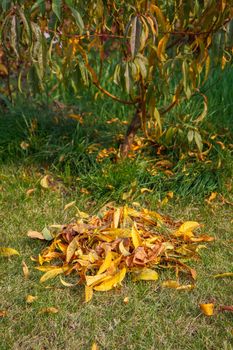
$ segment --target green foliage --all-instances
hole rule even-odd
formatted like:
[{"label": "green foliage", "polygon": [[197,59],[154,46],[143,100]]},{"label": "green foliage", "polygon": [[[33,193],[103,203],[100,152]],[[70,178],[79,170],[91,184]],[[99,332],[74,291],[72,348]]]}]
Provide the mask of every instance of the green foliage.
[{"label": "green foliage", "polygon": [[[54,81],[51,92],[56,91],[60,86],[64,89],[72,89],[76,95],[91,82],[104,94],[121,103],[134,106],[144,134],[150,139],[157,140],[164,134],[165,114],[178,104],[189,100],[199,94],[203,100],[203,109],[193,122],[194,128],[189,130],[188,141],[194,140],[200,154],[203,149],[203,142],[199,131],[195,129],[203,120],[207,113],[208,99],[199,89],[217,66],[225,67],[231,60],[233,35],[232,1],[193,1],[113,1],[70,1],[55,0],[51,2],[39,0],[35,1],[1,1],[2,11],[0,18],[0,35],[3,54],[3,61],[0,68],[10,80],[10,74],[18,74],[18,88],[21,93],[27,94],[30,85],[33,93],[43,92],[50,81]],[[8,94],[12,98],[11,88],[8,80]],[[103,85],[103,78],[110,84]]]}]

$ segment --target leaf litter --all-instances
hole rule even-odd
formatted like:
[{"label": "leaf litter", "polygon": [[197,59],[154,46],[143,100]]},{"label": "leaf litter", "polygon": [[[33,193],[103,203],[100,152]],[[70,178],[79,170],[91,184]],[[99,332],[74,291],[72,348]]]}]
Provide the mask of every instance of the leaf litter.
[{"label": "leaf litter", "polygon": [[[96,215],[90,216],[86,213],[78,211],[76,222],[61,226],[48,245],[37,257],[32,259],[39,264],[36,268],[44,273],[39,281],[42,283],[59,276],[63,286],[71,287],[83,283],[85,287],[85,301],[88,302],[92,299],[94,291],[107,291],[120,286],[127,275],[131,275],[133,281],[143,280],[148,281],[157,281],[164,269],[173,269],[177,281],[164,281],[161,286],[183,290],[191,290],[195,287],[196,271],[186,263],[200,258],[198,251],[204,246],[199,243],[214,241],[212,236],[195,233],[201,226],[198,222],[192,221],[183,222],[174,220],[169,217],[144,208],[136,209],[127,206],[115,208],[111,202]],[[180,274],[185,274],[190,282],[182,286],[179,281]],[[78,276],[74,283],[65,282],[66,277],[71,275]],[[28,235],[37,239],[37,235]]]}]

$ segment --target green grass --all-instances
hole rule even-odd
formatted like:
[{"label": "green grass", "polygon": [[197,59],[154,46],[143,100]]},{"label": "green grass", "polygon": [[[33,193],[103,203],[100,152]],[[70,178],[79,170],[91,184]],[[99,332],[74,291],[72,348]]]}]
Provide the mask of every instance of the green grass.
[{"label": "green grass", "polygon": [[[173,176],[168,176],[159,167],[156,174],[151,175],[150,171],[162,157],[156,153],[160,144],[153,144],[135,158],[119,162],[109,158],[97,163],[96,157],[100,149],[119,145],[118,135],[125,133],[125,125],[105,123],[110,119],[129,120],[133,111],[104,99],[95,100],[89,95],[77,101],[73,96],[65,94],[61,99],[67,106],[63,109],[58,108],[51,100],[18,100],[15,106],[4,110],[0,115],[0,245],[18,249],[20,257],[0,258],[1,302],[0,310],[7,310],[7,316],[1,319],[0,350],[17,349],[72,349],[90,349],[94,341],[103,349],[178,349],[215,349],[231,350],[233,342],[232,313],[221,313],[209,318],[200,313],[199,304],[213,301],[217,304],[232,305],[232,278],[212,279],[213,274],[232,271],[232,205],[222,204],[219,197],[210,207],[204,200],[214,191],[221,192],[225,198],[232,202],[232,180],[233,176],[232,141],[232,73],[228,72],[211,90],[207,90],[209,101],[209,112],[202,126],[204,136],[208,138],[216,132],[227,147],[223,149],[219,144],[214,144],[208,159],[212,162],[203,162],[187,155],[187,143],[186,134],[175,140],[175,147],[167,147],[162,158],[172,161]],[[205,224],[204,232],[215,236],[216,241],[207,245],[208,249],[201,250],[201,261],[192,264],[198,271],[197,287],[191,292],[160,289],[160,281],[174,277],[170,272],[162,271],[159,283],[142,282],[135,284],[127,278],[122,288],[105,293],[96,293],[92,302],[84,305],[84,287],[67,289],[56,280],[51,283],[52,288],[48,289],[39,283],[40,274],[29,257],[37,255],[46,244],[28,238],[26,234],[29,229],[42,230],[45,225],[71,222],[75,217],[74,207],[64,213],[64,205],[74,200],[81,210],[94,214],[107,202],[114,201],[117,205],[136,201],[145,207],[156,210],[180,220],[196,220]],[[202,108],[199,103],[192,101],[175,110],[168,116],[167,125],[177,125],[181,122],[180,113],[198,115]],[[46,174],[50,174],[61,185],[58,191],[41,189],[40,180]],[[59,313],[46,315],[39,313],[42,307],[57,306]],[[68,113],[83,114],[83,126],[67,117]],[[21,263],[24,259],[30,270],[30,280],[24,280]],[[169,190],[174,192],[174,198],[161,208],[161,201]],[[37,300],[29,306],[24,299],[28,294],[39,296]],[[88,151],[90,146],[98,144],[98,149],[92,153]],[[25,193],[33,187],[36,191],[29,196]],[[142,188],[151,189],[152,193],[141,193]],[[24,149],[20,146],[22,142],[28,143],[28,148]],[[124,304],[123,299],[129,296],[129,304]],[[217,71],[213,79],[213,84],[219,77]],[[123,201],[123,195],[131,192],[127,199]],[[83,193],[83,187],[90,193]],[[33,129],[36,121],[37,127]]]},{"label": "green grass", "polygon": [[[44,243],[27,238],[26,233],[29,229],[41,230],[46,224],[64,223],[74,219],[75,209],[64,212],[63,207],[72,200],[77,200],[77,205],[91,213],[96,211],[103,203],[101,196],[93,203],[88,196],[79,194],[70,188],[56,192],[42,189],[38,184],[42,174],[34,167],[8,165],[2,166],[0,174],[1,184],[0,200],[1,204],[0,218],[1,222],[1,245],[16,248],[20,253],[20,257],[1,258],[1,309],[7,311],[7,316],[1,319],[0,350],[13,349],[90,349],[94,340],[103,349],[232,349],[232,317],[230,313],[218,314],[209,318],[201,314],[198,304],[213,301],[217,304],[232,305],[232,278],[213,279],[211,275],[232,270],[232,211],[232,207],[218,202],[211,207],[203,202],[188,201],[175,199],[161,210],[177,219],[196,220],[206,225],[204,231],[214,236],[217,240],[201,251],[201,261],[192,264],[198,271],[197,287],[191,292],[160,289],[160,281],[173,277],[171,272],[162,272],[158,283],[142,282],[135,284],[128,279],[123,283],[123,288],[104,293],[96,293],[92,302],[84,304],[84,293],[83,286],[71,289],[63,287],[57,280],[49,284],[53,287],[49,289],[39,283],[40,273],[34,269],[34,264],[29,257],[37,255],[44,246]],[[134,197],[144,206],[157,210],[157,195],[149,194],[142,197]],[[39,313],[40,308],[52,306],[59,308],[59,313],[46,315]],[[24,259],[30,270],[30,280],[24,280],[21,263]],[[37,300],[30,305],[26,304],[25,297],[29,294],[38,296]],[[27,196],[26,191],[30,188],[37,188],[33,195]],[[124,304],[123,299],[129,296],[129,304]]]}]

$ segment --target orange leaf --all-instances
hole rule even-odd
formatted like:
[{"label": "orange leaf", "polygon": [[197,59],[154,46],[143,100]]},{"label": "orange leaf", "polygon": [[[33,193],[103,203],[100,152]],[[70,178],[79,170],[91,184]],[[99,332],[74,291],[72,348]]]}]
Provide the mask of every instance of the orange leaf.
[{"label": "orange leaf", "polygon": [[212,316],[214,313],[214,305],[213,303],[209,303],[207,304],[201,304],[199,305],[201,310],[203,313],[204,314],[207,316]]}]

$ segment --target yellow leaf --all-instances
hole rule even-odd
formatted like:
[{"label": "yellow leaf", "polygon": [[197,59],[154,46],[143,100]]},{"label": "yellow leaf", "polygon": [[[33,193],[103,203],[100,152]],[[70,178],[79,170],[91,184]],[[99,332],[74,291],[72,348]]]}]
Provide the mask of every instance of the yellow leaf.
[{"label": "yellow leaf", "polygon": [[20,255],[18,251],[12,248],[8,247],[0,247],[0,256],[7,257],[9,257],[13,255]]},{"label": "yellow leaf", "polygon": [[90,301],[92,299],[93,295],[93,288],[89,286],[86,285],[85,288],[85,301],[86,303]]},{"label": "yellow leaf", "polygon": [[81,115],[71,113],[71,114],[68,115],[69,118],[76,120],[81,124],[83,124],[83,119]]},{"label": "yellow leaf", "polygon": [[68,287],[72,287],[76,286],[79,282],[72,284],[73,283],[69,283],[63,280],[61,276],[59,276],[60,278],[61,283],[65,286]]},{"label": "yellow leaf", "polygon": [[233,277],[233,272],[224,272],[226,273],[218,274],[214,275],[214,278],[231,277]]},{"label": "yellow leaf", "polygon": [[106,279],[107,274],[105,273],[103,273],[98,275],[92,276],[85,275],[87,276],[85,276],[86,280],[87,286],[91,286],[91,285],[93,286],[99,283],[103,280]]},{"label": "yellow leaf", "polygon": [[53,307],[45,307],[41,309],[39,313],[53,313],[54,314],[59,312],[59,310],[57,308]]},{"label": "yellow leaf", "polygon": [[132,227],[131,234],[133,244],[136,250],[139,246],[141,246],[142,243],[141,240],[139,233],[136,227],[136,225],[135,223]]},{"label": "yellow leaf", "polygon": [[27,234],[27,236],[31,238],[35,238],[43,240],[45,240],[45,239],[41,232],[29,230]]},{"label": "yellow leaf", "polygon": [[126,305],[127,304],[129,303],[129,297],[125,297],[123,301]]},{"label": "yellow leaf", "polygon": [[198,222],[192,221],[188,221],[184,223],[183,223],[178,230],[179,231],[177,231],[173,234],[178,237],[183,235],[190,231],[191,231],[201,226],[200,225]]},{"label": "yellow leaf", "polygon": [[78,247],[78,241],[76,237],[69,243],[69,244],[67,248],[66,255],[66,262],[69,263],[71,259]]},{"label": "yellow leaf", "polygon": [[34,302],[34,301],[38,299],[38,297],[36,296],[28,295],[26,298],[26,302],[30,304]]},{"label": "yellow leaf", "polygon": [[157,53],[158,58],[160,61],[164,61],[165,59],[164,55],[167,42],[168,42],[170,36],[171,35],[167,34],[161,38],[158,44]]},{"label": "yellow leaf", "polygon": [[154,280],[154,281],[158,280],[159,276],[157,272],[151,269],[147,268],[143,268],[142,270],[137,273],[134,273],[133,276],[133,281],[146,280]]},{"label": "yellow leaf", "polygon": [[113,226],[114,228],[118,228],[120,222],[121,210],[122,209],[118,208],[114,211],[113,220]]},{"label": "yellow leaf", "polygon": [[140,190],[141,194],[145,193],[146,192],[152,193],[154,191],[151,189],[145,188],[141,188]]},{"label": "yellow leaf", "polygon": [[206,200],[210,205],[210,202],[214,200],[217,196],[218,193],[216,192],[212,192],[208,199]]},{"label": "yellow leaf", "polygon": [[111,277],[108,278],[108,280],[104,281],[99,285],[94,287],[94,290],[99,291],[107,291],[111,289],[121,283],[124,278],[126,274],[126,269],[125,267],[115,275]]},{"label": "yellow leaf", "polygon": [[40,182],[41,187],[48,189],[50,187],[50,183],[49,179],[50,177],[51,176],[47,175],[43,177]]},{"label": "yellow leaf", "polygon": [[207,316],[212,316],[214,313],[214,305],[213,303],[209,303],[207,304],[201,304],[199,305],[202,312]]},{"label": "yellow leaf", "polygon": [[123,256],[128,256],[132,254],[124,247],[123,241],[121,241],[119,245],[119,249],[121,253]]},{"label": "yellow leaf", "polygon": [[54,278],[60,274],[61,274],[67,269],[63,268],[57,268],[53,269],[47,272],[40,278],[40,282],[42,283],[50,279]]},{"label": "yellow leaf", "polygon": [[97,273],[98,275],[101,274],[107,270],[110,266],[113,258],[113,255],[111,251],[109,251],[106,256],[104,261],[100,267],[98,273]]},{"label": "yellow leaf", "polygon": [[93,343],[91,349],[92,350],[99,350],[99,348],[96,343]]},{"label": "yellow leaf", "polygon": [[23,273],[25,277],[25,279],[28,279],[29,275],[29,270],[27,265],[24,260],[23,262],[22,260],[22,265]]},{"label": "yellow leaf", "polygon": [[175,289],[180,286],[178,282],[174,280],[169,280],[162,282],[161,286],[164,287],[171,288],[175,288]]},{"label": "yellow leaf", "polygon": [[71,207],[75,205],[76,201],[73,201],[65,205],[64,210],[64,211]]},{"label": "yellow leaf", "polygon": [[6,66],[4,64],[0,63],[0,70],[1,74],[8,75],[8,71]]}]

